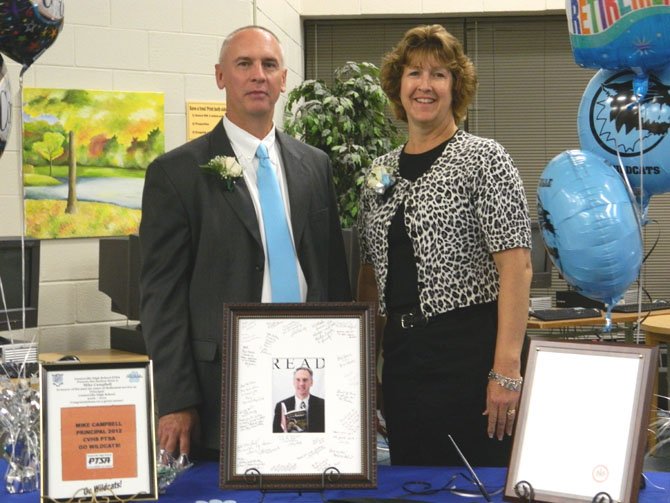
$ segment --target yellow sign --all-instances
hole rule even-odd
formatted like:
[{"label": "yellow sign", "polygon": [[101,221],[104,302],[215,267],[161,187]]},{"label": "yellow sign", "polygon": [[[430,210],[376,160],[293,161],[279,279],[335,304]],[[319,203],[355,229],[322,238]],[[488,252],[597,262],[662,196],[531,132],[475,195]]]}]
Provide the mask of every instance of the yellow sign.
[{"label": "yellow sign", "polygon": [[210,131],[223,116],[225,114],[226,106],[225,102],[217,102],[187,101],[187,141],[194,139]]}]

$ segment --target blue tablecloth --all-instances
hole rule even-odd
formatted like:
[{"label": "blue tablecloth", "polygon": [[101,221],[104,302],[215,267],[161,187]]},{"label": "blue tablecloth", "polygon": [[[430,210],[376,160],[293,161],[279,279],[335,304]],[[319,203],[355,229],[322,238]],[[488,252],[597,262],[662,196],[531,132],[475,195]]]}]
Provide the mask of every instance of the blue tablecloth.
[{"label": "blue tablecloth", "polygon": [[[433,487],[442,487],[454,473],[465,472],[462,468],[422,467],[400,467],[378,466],[378,488],[367,490],[346,490],[326,491],[325,495],[326,499],[348,498],[406,498],[413,501],[436,502],[482,502],[484,498],[466,498],[445,492],[432,495],[408,496],[402,487],[403,483],[410,481],[425,481],[431,483]],[[252,490],[240,491],[223,491],[218,488],[218,463],[210,462],[195,465],[174,482],[159,499],[161,503],[193,503],[197,501],[232,500],[238,503],[258,503],[262,495],[257,491]],[[648,472],[646,487],[640,492],[639,503],[670,502],[670,472]],[[265,496],[264,502],[301,503],[314,503],[323,501],[318,493],[278,493],[268,492]],[[504,486],[506,470],[498,468],[477,468],[476,472],[487,488],[491,490]],[[40,497],[37,492],[17,495],[8,495],[3,486],[0,490],[0,502],[5,503],[36,503]],[[0,462],[0,473],[4,474],[6,467],[4,460]],[[493,501],[499,502],[503,501],[501,494],[493,497]]]}]

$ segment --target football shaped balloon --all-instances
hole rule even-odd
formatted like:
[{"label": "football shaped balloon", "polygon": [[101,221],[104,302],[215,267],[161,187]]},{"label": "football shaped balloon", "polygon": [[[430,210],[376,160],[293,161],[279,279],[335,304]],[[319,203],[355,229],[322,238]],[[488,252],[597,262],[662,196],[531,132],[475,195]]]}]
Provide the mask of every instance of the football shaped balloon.
[{"label": "football shaped balloon", "polygon": [[53,44],[63,27],[64,9],[64,0],[0,0],[0,51],[23,66],[20,74],[23,74],[41,54]]}]

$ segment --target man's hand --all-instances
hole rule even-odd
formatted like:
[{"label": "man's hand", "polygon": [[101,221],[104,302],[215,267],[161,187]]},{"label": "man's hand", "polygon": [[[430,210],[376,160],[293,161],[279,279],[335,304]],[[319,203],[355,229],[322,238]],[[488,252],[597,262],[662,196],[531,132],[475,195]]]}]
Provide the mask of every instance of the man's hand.
[{"label": "man's hand", "polygon": [[190,454],[191,440],[198,437],[200,426],[199,416],[196,408],[190,408],[162,416],[159,419],[158,431],[159,447],[172,455],[176,458],[182,454]]}]

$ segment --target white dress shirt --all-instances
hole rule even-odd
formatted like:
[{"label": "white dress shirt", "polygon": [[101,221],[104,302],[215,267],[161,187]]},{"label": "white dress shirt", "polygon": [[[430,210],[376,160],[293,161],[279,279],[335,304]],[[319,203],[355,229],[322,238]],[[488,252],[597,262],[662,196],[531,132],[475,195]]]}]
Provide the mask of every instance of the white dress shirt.
[{"label": "white dress shirt", "polygon": [[296,394],[295,399],[295,409],[300,411],[301,407],[301,402],[305,402],[305,406],[304,410],[308,411],[309,407],[309,399],[310,395],[309,395],[303,399],[299,398]]},{"label": "white dress shirt", "polygon": [[272,302],[267,248],[265,237],[264,226],[257,185],[257,172],[259,161],[256,155],[256,150],[262,142],[267,149],[272,167],[278,180],[284,204],[284,208],[293,245],[298,274],[298,280],[300,291],[300,298],[303,303],[306,299],[307,287],[305,278],[295,251],[295,242],[292,231],[287,184],[282,164],[279,146],[275,139],[275,127],[273,127],[266,137],[260,140],[233,123],[224,115],[223,125],[236,156],[243,169],[243,175],[252,199],[259,227],[264,250],[265,259],[261,302]]}]

